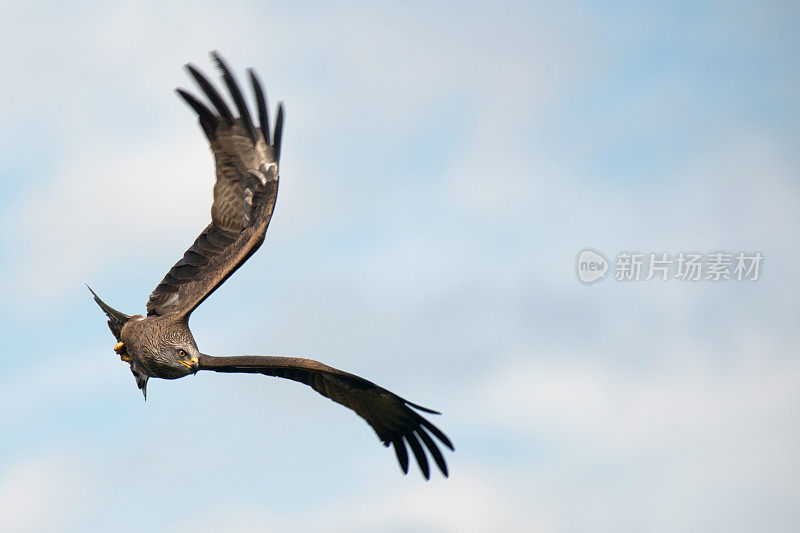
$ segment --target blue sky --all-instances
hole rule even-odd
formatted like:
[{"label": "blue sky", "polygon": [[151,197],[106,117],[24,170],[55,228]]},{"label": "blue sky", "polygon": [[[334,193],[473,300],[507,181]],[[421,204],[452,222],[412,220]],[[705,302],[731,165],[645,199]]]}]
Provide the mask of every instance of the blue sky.
[{"label": "blue sky", "polygon": [[[688,3],[308,3],[300,5],[232,1],[194,4],[6,2],[0,6],[0,67],[5,81],[0,88],[0,267],[3,271],[0,390],[0,526],[19,531],[440,531],[795,531],[799,525],[800,368],[796,271],[800,214],[798,7],[793,3]],[[270,101],[284,100],[287,111],[278,205],[264,247],[191,317],[200,350],[216,354],[254,353],[308,356],[365,377],[444,414],[436,420],[455,442],[450,479],[401,476],[393,456],[358,417],[298,384],[255,376],[199,375],[179,381],[151,381],[146,404],[112,349],[114,341],[83,283],[88,282],[110,304],[128,313],[142,312],[148,294],[209,220],[212,160],[192,114],[171,90],[192,85],[181,67],[188,60],[209,71],[208,50],[220,50],[237,72],[253,65],[264,80]],[[602,282],[586,287],[575,278],[575,257],[586,246],[603,252],[760,251],[766,259],[758,282]]]}]

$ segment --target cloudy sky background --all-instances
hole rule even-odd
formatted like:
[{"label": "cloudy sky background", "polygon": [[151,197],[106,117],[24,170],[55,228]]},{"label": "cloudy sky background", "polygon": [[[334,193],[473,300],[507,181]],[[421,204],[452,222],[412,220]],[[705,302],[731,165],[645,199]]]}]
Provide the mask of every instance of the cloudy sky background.
[{"label": "cloudy sky background", "polygon": [[[800,218],[800,49],[798,4],[678,3],[671,5],[550,3],[330,3],[196,2],[191,8],[154,1],[131,3],[0,3],[0,180],[0,317],[0,526],[11,531],[679,531],[796,531],[800,524],[800,346],[797,272]],[[413,467],[406,478],[363,420],[302,386],[259,376],[199,375],[175,382],[151,381],[147,403],[111,349],[114,341],[83,283],[88,281],[108,303],[128,313],[143,313],[146,296],[209,220],[213,163],[198,125],[172,88],[192,85],[181,66],[189,60],[210,72],[210,49],[219,49],[237,71],[256,66],[272,102],[281,98],[287,107],[279,202],[264,247],[192,316],[191,326],[203,352],[303,355],[355,372],[445,414],[436,420],[455,442],[450,478],[425,482]],[[587,288],[576,280],[574,258],[587,245],[604,252],[759,251],[766,257],[758,282],[603,282]]]}]

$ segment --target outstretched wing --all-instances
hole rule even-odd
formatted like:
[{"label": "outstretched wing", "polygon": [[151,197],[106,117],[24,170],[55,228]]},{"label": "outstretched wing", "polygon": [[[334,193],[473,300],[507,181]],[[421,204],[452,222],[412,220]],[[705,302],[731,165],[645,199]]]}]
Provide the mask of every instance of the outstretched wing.
[{"label": "outstretched wing", "polygon": [[270,137],[268,110],[261,84],[253,71],[249,72],[256,100],[260,126],[256,128],[235,79],[225,63],[215,51],[211,53],[220,70],[240,116],[235,117],[221,96],[206,78],[191,64],[185,66],[210,101],[215,112],[183,89],[177,89],[178,94],[198,113],[200,124],[210,144],[216,162],[216,179],[210,223],[150,295],[147,305],[148,315],[161,315],[177,313],[187,316],[257,250],[262,243],[275,206],[279,177],[278,166],[280,155],[284,107],[279,103],[273,137]]},{"label": "outstretched wing", "polygon": [[406,442],[411,449],[425,478],[429,479],[430,471],[423,444],[443,474],[447,477],[448,471],[444,458],[431,434],[450,449],[454,450],[452,443],[444,433],[414,409],[434,414],[439,413],[412,403],[381,387],[363,378],[328,366],[313,360],[289,357],[247,356],[220,357],[201,355],[199,359],[198,370],[232,373],[257,373],[289,379],[306,384],[324,396],[351,409],[368,422],[385,446],[393,445],[397,458],[404,473],[408,471],[408,454]]}]

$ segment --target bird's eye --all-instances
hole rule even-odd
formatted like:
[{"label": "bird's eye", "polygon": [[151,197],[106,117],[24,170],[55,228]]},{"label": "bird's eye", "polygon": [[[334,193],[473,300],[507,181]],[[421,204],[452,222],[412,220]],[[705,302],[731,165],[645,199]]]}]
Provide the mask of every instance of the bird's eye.
[{"label": "bird's eye", "polygon": [[178,352],[179,356],[184,357],[186,357],[188,355],[186,351],[182,349],[179,349]]}]

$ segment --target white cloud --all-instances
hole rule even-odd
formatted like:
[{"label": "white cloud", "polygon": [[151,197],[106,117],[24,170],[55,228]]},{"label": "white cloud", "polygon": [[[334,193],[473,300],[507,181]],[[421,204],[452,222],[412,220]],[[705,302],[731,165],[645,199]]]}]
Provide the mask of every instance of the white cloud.
[{"label": "white cloud", "polygon": [[[129,143],[106,143],[96,139],[87,141],[88,151],[77,154],[41,194],[7,212],[7,220],[25,220],[24,233],[16,236],[24,252],[16,273],[29,296],[40,297],[81,281],[100,264],[120,264],[154,252],[152,243],[182,235],[190,245],[193,232],[199,233],[210,219],[211,155],[204,152],[199,139],[186,134],[183,141],[175,142],[178,136],[155,139],[133,146]],[[181,253],[176,248],[175,261]]]},{"label": "white cloud", "polygon": [[18,462],[0,477],[0,523],[6,532],[47,532],[67,529],[71,526],[76,510],[75,505],[82,497],[85,490],[80,465],[74,463],[72,458],[64,454],[46,456],[35,456]]},{"label": "white cloud", "polygon": [[[496,432],[510,431],[522,446],[547,449],[547,467],[532,453],[527,459],[546,471],[534,486],[574,487],[574,493],[561,496],[559,518],[579,529],[614,530],[634,524],[635,529],[682,530],[700,527],[704,529],[746,529],[769,516],[772,524],[787,523],[796,500],[800,462],[792,450],[800,432],[794,423],[800,398],[800,359],[779,354],[797,354],[797,346],[768,341],[763,330],[757,339],[740,337],[739,349],[726,353],[724,361],[714,356],[717,350],[699,351],[695,342],[655,339],[657,356],[648,355],[637,365],[624,369],[606,362],[572,354],[548,353],[547,357],[519,361],[497,372],[474,401],[481,420]],[[619,510],[628,506],[634,510],[623,517]],[[587,501],[599,504],[582,510]]]},{"label": "white cloud", "polygon": [[474,470],[463,469],[446,481],[434,480],[423,486],[413,480],[404,480],[405,489],[395,485],[376,494],[357,494],[354,498],[338,501],[333,505],[315,505],[315,501],[308,501],[302,513],[259,512],[252,508],[224,505],[208,511],[178,527],[176,531],[216,531],[221,528],[238,533],[268,529],[272,531],[379,532],[412,531],[450,532],[521,531],[556,531],[556,526],[552,510],[517,491],[493,474]]},{"label": "white cloud", "polygon": [[0,423],[8,427],[22,425],[29,421],[40,420],[54,404],[62,405],[91,396],[98,396],[116,388],[116,384],[108,381],[106,371],[109,364],[117,364],[114,359],[109,358],[108,352],[92,354],[91,348],[85,350],[70,352],[59,351],[53,356],[37,358],[35,363],[16,371],[6,370],[0,381]]},{"label": "white cloud", "polygon": [[800,361],[793,359],[774,361],[762,350],[747,353],[731,354],[724,367],[711,364],[713,354],[697,352],[690,354],[675,348],[676,358],[672,364],[663,346],[657,350],[666,357],[656,357],[656,367],[624,371],[608,366],[606,362],[569,358],[520,362],[504,370],[490,383],[485,399],[485,409],[497,417],[529,431],[545,432],[558,442],[602,454],[622,455],[680,445],[696,439],[721,438],[729,431],[751,431],[767,419],[778,420],[800,399],[800,394],[794,385],[800,378]]}]

